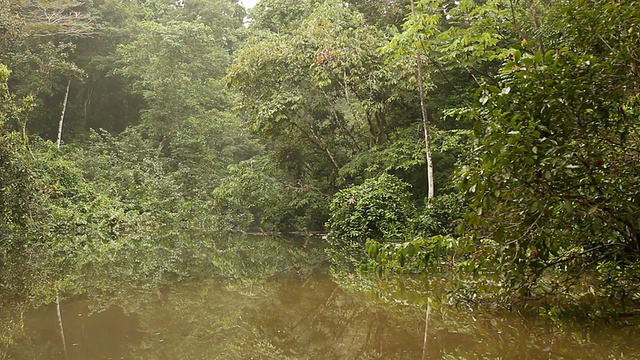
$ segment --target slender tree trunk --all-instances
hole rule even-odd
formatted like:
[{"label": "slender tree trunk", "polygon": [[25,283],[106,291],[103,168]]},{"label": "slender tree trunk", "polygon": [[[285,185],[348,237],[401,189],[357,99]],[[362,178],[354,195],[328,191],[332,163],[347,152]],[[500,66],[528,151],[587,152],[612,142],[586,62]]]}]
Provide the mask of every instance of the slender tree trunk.
[{"label": "slender tree trunk", "polygon": [[89,106],[91,102],[91,98],[95,87],[95,80],[91,81],[91,85],[87,87],[87,94],[86,99],[84,103],[84,123],[86,126],[88,114],[88,106]]},{"label": "slender tree trunk", "polygon": [[[428,199],[431,200],[434,196],[434,190],[433,167],[432,154],[430,140],[429,126],[430,126],[428,110],[426,106],[425,93],[423,75],[422,48],[416,54],[416,63],[417,67],[420,102],[423,123],[425,142],[425,152],[427,171],[427,179]],[[412,16],[417,20],[414,1],[411,0],[411,4]]]},{"label": "slender tree trunk", "polygon": [[59,297],[57,291],[56,293],[56,308],[57,312],[58,322],[60,329],[60,331],[65,359],[68,359],[68,354],[65,335],[64,333],[64,329],[61,314],[61,310]]},{"label": "slender tree trunk", "polygon": [[59,124],[58,133],[57,143],[57,147],[60,148],[61,144],[62,131],[63,127],[63,123],[66,110],[71,81],[69,78],[68,83],[66,90],[61,116]]},{"label": "slender tree trunk", "polygon": [[427,302],[427,308],[425,320],[424,340],[423,341],[423,351],[421,359],[426,360],[428,356],[427,355],[428,335],[429,326],[431,309],[429,302]]},{"label": "slender tree trunk", "polygon": [[335,158],[333,154],[330,150],[327,145],[324,144],[311,125],[307,124],[308,129],[309,133],[298,124],[294,123],[294,126],[299,130],[315,145],[321,150],[325,152],[328,156],[331,162],[337,171],[339,171],[340,167]]},{"label": "slender tree trunk", "polygon": [[22,126],[22,132],[23,142],[30,155],[33,160],[35,160],[35,157],[31,149],[27,135],[27,125],[29,118],[31,109],[29,108],[24,118],[24,120]]},{"label": "slender tree trunk", "polygon": [[160,137],[160,141],[157,150],[157,157],[159,158],[161,155],[162,151],[166,144],[168,140],[168,136],[162,135]]},{"label": "slender tree trunk", "polygon": [[[344,121],[341,120],[337,113],[336,109],[334,105],[331,101],[328,95],[323,90],[323,94],[328,105],[330,106],[332,115],[335,119],[336,123],[347,135],[351,140],[354,147],[356,149],[360,152],[362,150],[358,142],[352,132],[348,128]],[[352,106],[349,103],[348,92],[345,85],[345,90],[346,98],[348,106]]]}]

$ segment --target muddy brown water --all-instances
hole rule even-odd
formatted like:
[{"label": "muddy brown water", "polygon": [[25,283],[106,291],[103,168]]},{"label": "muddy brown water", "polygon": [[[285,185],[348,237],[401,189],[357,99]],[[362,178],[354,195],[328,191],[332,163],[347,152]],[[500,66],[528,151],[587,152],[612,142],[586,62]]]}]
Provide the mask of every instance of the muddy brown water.
[{"label": "muddy brown water", "polygon": [[[158,289],[124,291],[118,294],[85,295],[63,301],[60,305],[66,348],[63,344],[55,303],[26,312],[18,322],[13,338],[0,338],[5,343],[0,350],[0,359],[249,359],[420,359],[423,351],[424,313],[420,307],[406,304],[404,300],[375,301],[367,292],[342,288],[335,283],[326,269],[318,268],[312,271],[290,270],[257,280],[229,281],[223,278],[211,278],[188,283],[171,284]],[[427,358],[435,359],[640,359],[640,333],[636,326],[576,323],[560,324],[538,317],[526,317],[512,313],[489,313],[460,308],[445,310],[434,310],[430,323],[427,341]]]}]

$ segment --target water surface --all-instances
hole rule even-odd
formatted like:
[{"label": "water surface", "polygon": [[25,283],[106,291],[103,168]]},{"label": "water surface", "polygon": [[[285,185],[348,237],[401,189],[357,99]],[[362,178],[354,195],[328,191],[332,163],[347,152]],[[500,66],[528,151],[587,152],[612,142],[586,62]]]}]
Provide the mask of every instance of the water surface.
[{"label": "water surface", "polygon": [[[226,268],[220,266],[220,259],[211,258],[211,263],[226,270],[208,278],[163,285],[156,288],[129,288],[123,280],[121,293],[88,294],[62,301],[60,305],[66,348],[65,354],[55,303],[29,311],[21,319],[12,320],[19,325],[0,353],[0,359],[390,359],[420,359],[423,347],[424,313],[422,307],[388,296],[386,301],[375,300],[370,293],[340,288],[332,279],[324,263],[315,258],[322,253],[318,251],[308,258],[308,241],[286,241],[275,238],[251,238],[250,243],[257,252],[226,252]],[[537,317],[526,317],[512,313],[491,313],[468,309],[442,307],[434,311],[430,320],[427,346],[429,359],[640,359],[637,327],[600,324],[559,324]],[[260,254],[267,249],[278,250],[277,254]]]}]

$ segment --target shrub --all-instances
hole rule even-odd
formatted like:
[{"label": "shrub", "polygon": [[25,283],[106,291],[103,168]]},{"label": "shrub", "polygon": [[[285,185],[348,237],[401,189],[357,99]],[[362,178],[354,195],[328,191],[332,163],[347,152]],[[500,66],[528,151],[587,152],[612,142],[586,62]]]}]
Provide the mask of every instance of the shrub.
[{"label": "shrub", "polygon": [[392,175],[384,174],[377,178],[366,180],[363,184],[342,190],[335,195],[330,205],[330,218],[327,224],[329,231],[327,238],[329,245],[327,251],[330,259],[334,265],[354,268],[366,261],[364,246],[369,239],[385,242],[400,242],[413,232],[413,221],[415,210],[410,200],[409,185]]}]

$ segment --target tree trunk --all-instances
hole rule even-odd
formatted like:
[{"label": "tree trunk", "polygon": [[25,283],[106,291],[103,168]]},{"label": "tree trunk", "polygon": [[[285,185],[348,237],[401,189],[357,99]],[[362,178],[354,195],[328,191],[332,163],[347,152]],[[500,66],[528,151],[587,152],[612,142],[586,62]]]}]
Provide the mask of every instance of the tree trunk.
[{"label": "tree trunk", "polygon": [[68,83],[66,90],[61,116],[59,124],[58,133],[57,143],[57,148],[60,148],[61,144],[62,131],[63,127],[63,123],[66,110],[71,81],[69,78]]},{"label": "tree trunk", "polygon": [[[423,123],[425,142],[425,153],[427,169],[427,179],[428,199],[431,200],[434,196],[434,190],[433,167],[429,128],[430,123],[428,110],[426,106],[425,94],[423,78],[423,66],[421,53],[424,49],[419,49],[416,54],[416,63],[417,67],[420,102]],[[415,1],[411,0],[411,6],[412,16],[417,19],[414,2]]]}]

